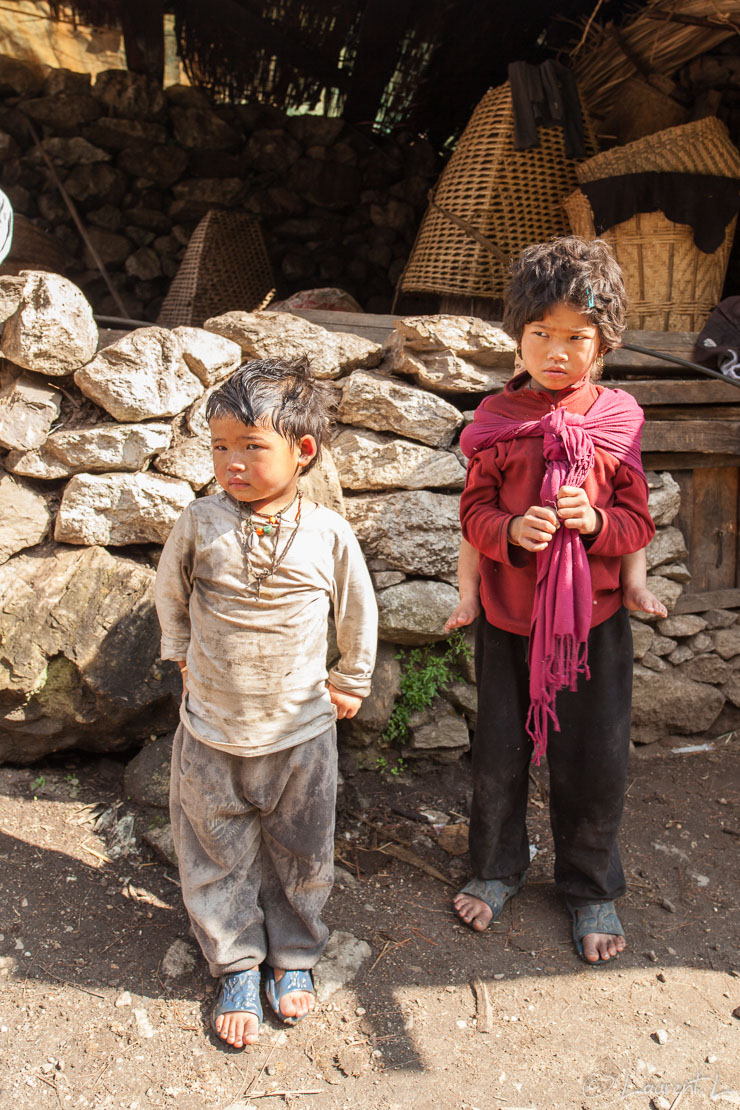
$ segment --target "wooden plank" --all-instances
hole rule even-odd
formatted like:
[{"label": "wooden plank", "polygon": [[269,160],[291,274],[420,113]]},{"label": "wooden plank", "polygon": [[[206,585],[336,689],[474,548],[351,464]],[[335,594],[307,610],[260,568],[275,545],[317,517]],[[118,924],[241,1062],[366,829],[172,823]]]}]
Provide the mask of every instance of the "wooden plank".
[{"label": "wooden plank", "polygon": [[[686,537],[690,555],[690,570],[692,574],[692,586],[698,593],[736,587],[738,479],[738,468],[712,468],[694,471],[692,475],[691,506],[691,532]],[[684,494],[683,483],[680,481],[683,501]]]},{"label": "wooden plank", "polygon": [[319,310],[294,310],[293,314],[299,316],[328,330],[351,333],[381,344],[385,341],[394,329],[395,320],[399,318],[389,315],[365,314]]},{"label": "wooden plank", "polygon": [[648,452],[695,452],[705,454],[727,453],[732,454],[740,452],[740,422],[719,420],[713,421],[649,421],[645,423],[643,430],[643,451]]},{"label": "wooden plank", "polygon": [[[623,341],[639,346],[656,350],[677,357],[692,361],[696,339],[696,333],[640,331],[628,331],[624,332]],[[605,360],[605,367],[607,371],[611,368],[623,370],[632,370],[636,368],[665,368],[671,365],[653,357],[621,349],[609,353]],[[676,374],[675,366],[672,373]]]},{"label": "wooden plank", "polygon": [[717,608],[726,609],[740,608],[740,588],[730,588],[732,589],[716,590],[702,593],[681,595],[678,599],[673,612],[677,614],[698,613]]},{"label": "wooden plank", "polygon": [[700,454],[693,452],[671,453],[642,452],[643,467],[647,470],[670,470],[695,469],[722,466],[740,467],[740,455],[723,453],[713,454]]},{"label": "wooden plank", "polygon": [[[709,378],[699,380],[652,380],[619,382],[614,385],[633,396],[641,406],[666,405],[694,405],[729,404],[740,405],[740,383],[736,386]],[[603,385],[610,386],[612,382],[604,381]]]}]

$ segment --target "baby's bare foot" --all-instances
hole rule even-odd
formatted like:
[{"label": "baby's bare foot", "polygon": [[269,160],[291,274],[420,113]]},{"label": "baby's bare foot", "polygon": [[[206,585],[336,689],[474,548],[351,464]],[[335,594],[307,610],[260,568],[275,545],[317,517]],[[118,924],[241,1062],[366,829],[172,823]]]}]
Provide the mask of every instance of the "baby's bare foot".
[{"label": "baby's bare foot", "polygon": [[583,954],[586,961],[596,964],[599,960],[607,961],[618,956],[626,948],[626,941],[624,936],[615,934],[591,933],[583,937]]},{"label": "baby's bare foot", "polygon": [[642,612],[660,616],[664,618],[668,616],[668,612],[666,608],[656,595],[646,587],[637,587],[625,586],[623,590],[623,603],[628,610]]},{"label": "baby's bare foot", "polygon": [[493,915],[491,907],[481,900],[471,895],[460,892],[452,901],[460,919],[477,931],[484,931],[491,922]]},{"label": "baby's bare foot", "polygon": [[456,628],[469,625],[477,618],[481,611],[479,599],[471,599],[461,600],[445,624],[445,631],[449,632]]}]

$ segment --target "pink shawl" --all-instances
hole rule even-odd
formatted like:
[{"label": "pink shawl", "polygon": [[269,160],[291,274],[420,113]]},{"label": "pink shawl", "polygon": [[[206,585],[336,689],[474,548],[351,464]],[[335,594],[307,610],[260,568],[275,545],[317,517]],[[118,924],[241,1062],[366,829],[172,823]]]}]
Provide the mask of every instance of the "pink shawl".
[{"label": "pink shawl", "polygon": [[[526,728],[534,744],[533,761],[538,764],[546,749],[548,722],[559,732],[554,700],[559,689],[576,690],[579,673],[589,677],[587,643],[592,611],[591,576],[584,542],[579,532],[561,526],[545,550],[537,553],[537,578],[529,641],[530,705]],[[518,422],[487,410],[485,399],[475,412],[475,420],[461,435],[461,449],[469,458],[479,451],[520,436],[542,436],[546,469],[541,488],[541,504],[555,508],[559,489],[564,485],[581,487],[594,463],[594,447],[602,448],[643,475],[640,453],[641,430],[645,415],[630,395],[618,389],[604,389],[585,415],[572,413],[563,407],[550,411],[539,420]]]}]

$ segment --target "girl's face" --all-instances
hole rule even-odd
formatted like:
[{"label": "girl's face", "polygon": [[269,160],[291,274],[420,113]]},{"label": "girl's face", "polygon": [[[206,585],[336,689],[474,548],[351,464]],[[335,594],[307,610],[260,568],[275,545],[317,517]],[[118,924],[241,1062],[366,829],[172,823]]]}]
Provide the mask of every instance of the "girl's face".
[{"label": "girl's face", "polygon": [[566,302],[554,305],[538,319],[525,325],[521,341],[522,362],[535,385],[554,396],[559,391],[576,385],[588,376],[602,348],[601,338],[597,327],[578,309]]}]

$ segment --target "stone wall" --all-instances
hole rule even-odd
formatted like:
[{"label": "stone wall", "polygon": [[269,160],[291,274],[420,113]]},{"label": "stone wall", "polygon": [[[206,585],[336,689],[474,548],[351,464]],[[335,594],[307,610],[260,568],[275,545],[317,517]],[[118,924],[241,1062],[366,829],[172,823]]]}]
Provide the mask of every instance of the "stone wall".
[{"label": "stone wall", "polygon": [[17,61],[0,57],[0,183],[17,211],[54,236],[64,259],[63,271],[83,290],[98,314],[120,315],[78,231],[26,122],[31,119],[66,191],[72,199],[132,318],[156,321],[161,302],[199,219],[211,208],[247,211],[260,218],[280,297],[308,287],[337,285],[353,294],[367,312],[386,312],[441,165],[430,143],[407,131],[386,138],[363,132],[334,117],[290,116],[263,104],[215,105],[202,91],[186,86],[159,87],[154,81],[122,69],[100,72],[92,85],[90,75],[52,69],[44,79]]},{"label": "stone wall", "polygon": [[[141,328],[100,349],[91,307],[73,283],[56,275],[32,272],[0,279],[0,442],[3,466],[0,482],[0,759],[25,762],[67,747],[113,751],[171,728],[176,719],[180,680],[175,666],[158,661],[159,634],[151,596],[159,548],[189,501],[208,492],[213,478],[204,407],[209,393],[243,358],[306,353],[336,396],[336,433],[320,467],[306,477],[307,493],[347,514],[366,553],[378,596],[381,644],[373,693],[343,732],[343,742],[355,765],[374,766],[401,679],[398,650],[443,641],[445,620],[456,604],[455,567],[459,540],[458,499],[465,477],[458,436],[481,394],[502,388],[513,366],[513,344],[497,327],[472,318],[432,316],[401,319],[383,347],[361,337],[327,331],[290,314],[232,312],[208,321],[205,328]],[[655,624],[635,619],[635,740],[643,744],[677,735],[714,734],[731,723],[740,701],[740,630],[736,613],[717,611],[699,616],[675,616]],[[470,663],[431,706],[413,715],[402,756],[422,762],[455,760],[467,749],[476,707]],[[688,579],[683,536],[673,523],[679,508],[679,486],[666,474],[649,474],[651,510],[660,528],[648,552],[651,585],[671,610]]]}]

